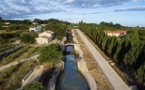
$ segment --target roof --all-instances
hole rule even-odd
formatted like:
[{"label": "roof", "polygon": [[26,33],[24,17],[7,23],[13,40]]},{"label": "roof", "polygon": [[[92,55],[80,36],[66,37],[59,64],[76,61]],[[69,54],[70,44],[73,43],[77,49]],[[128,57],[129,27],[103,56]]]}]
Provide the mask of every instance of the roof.
[{"label": "roof", "polygon": [[53,34],[55,32],[50,31],[46,31],[39,34],[45,34],[43,33],[48,34]]},{"label": "roof", "polygon": [[55,32],[49,31],[44,31],[47,33],[53,34]]},{"label": "roof", "polygon": [[4,22],[4,24],[10,24],[10,22]]},{"label": "roof", "polygon": [[47,36],[41,36],[41,38],[45,38],[46,39],[51,38]]},{"label": "roof", "polygon": [[37,38],[37,39],[40,38],[47,39],[51,38],[47,36],[42,36]]},{"label": "roof", "polygon": [[114,34],[126,33],[129,31],[127,30],[120,30],[118,31],[106,30],[105,33],[116,33]]}]

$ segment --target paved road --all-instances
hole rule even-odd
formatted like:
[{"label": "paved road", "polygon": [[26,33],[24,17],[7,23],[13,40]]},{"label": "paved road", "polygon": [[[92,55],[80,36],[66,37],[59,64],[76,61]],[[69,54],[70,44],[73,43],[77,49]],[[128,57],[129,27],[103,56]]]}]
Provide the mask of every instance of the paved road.
[{"label": "paved road", "polygon": [[87,47],[90,51],[94,57],[96,61],[99,65],[106,76],[112,85],[115,90],[130,90],[130,89],[126,84],[115,71],[108,63],[103,57],[95,48],[89,41],[82,33],[80,30],[76,30],[80,36],[82,40],[83,40]]}]

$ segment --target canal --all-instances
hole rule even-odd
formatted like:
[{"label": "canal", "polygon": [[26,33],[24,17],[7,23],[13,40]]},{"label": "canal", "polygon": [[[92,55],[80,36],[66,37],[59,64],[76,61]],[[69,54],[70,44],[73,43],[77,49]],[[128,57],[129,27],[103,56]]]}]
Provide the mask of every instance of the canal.
[{"label": "canal", "polygon": [[82,74],[78,71],[76,59],[75,61],[76,55],[71,53],[74,52],[74,46],[72,45],[68,45],[67,47],[66,45],[66,50],[64,50],[68,53],[65,55],[64,62],[64,71],[62,71],[57,80],[56,86],[56,90],[90,90],[88,85],[85,79]]}]

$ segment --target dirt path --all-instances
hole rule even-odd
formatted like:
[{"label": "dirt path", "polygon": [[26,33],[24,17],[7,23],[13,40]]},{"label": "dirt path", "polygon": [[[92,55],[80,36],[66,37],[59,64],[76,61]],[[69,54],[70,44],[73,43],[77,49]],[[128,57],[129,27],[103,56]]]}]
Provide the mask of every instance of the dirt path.
[{"label": "dirt path", "polygon": [[81,39],[77,32],[75,30],[75,34],[77,38],[77,39],[79,42],[80,48],[81,48],[83,52],[83,56],[86,62],[88,68],[91,74],[94,78],[97,84],[98,90],[111,90],[111,86],[106,78],[103,74],[100,68],[96,62],[95,61],[93,57],[90,53],[88,49],[86,47],[84,43]]}]

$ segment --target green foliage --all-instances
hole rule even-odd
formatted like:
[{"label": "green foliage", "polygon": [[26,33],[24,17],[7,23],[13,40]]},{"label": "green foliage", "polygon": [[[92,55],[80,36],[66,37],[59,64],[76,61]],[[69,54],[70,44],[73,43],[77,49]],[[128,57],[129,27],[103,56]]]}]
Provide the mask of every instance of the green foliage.
[{"label": "green foliage", "polygon": [[132,52],[132,50],[129,51],[129,52],[125,54],[125,56],[123,60],[125,62],[126,66],[127,64],[131,66],[132,65],[135,63],[136,59]]},{"label": "green foliage", "polygon": [[145,36],[145,30],[139,30],[139,35],[144,36]]},{"label": "green foliage", "polygon": [[1,33],[0,36],[0,38],[4,39],[8,39],[18,37],[21,35],[18,33]]},{"label": "green foliage", "polygon": [[21,42],[31,44],[35,43],[35,36],[32,34],[28,34],[30,33],[26,34],[22,34],[21,38]]},{"label": "green foliage", "polygon": [[2,23],[2,17],[0,17],[0,23]]},{"label": "green foliage", "polygon": [[102,43],[102,49],[105,50],[108,39],[108,36],[106,36],[105,35],[104,40]]},{"label": "green foliage", "polygon": [[114,54],[114,56],[113,56],[116,62],[119,62],[120,58],[119,59],[120,56],[119,55],[122,49],[122,43],[120,42],[119,41],[116,48],[116,52]]},{"label": "green foliage", "polygon": [[145,86],[145,63],[143,64],[139,67],[135,73],[135,76],[139,82],[144,84]]},{"label": "green foliage", "polygon": [[116,37],[112,37],[110,43],[109,42],[107,51],[111,56],[113,49],[114,46],[115,48],[114,44],[115,45],[117,41],[116,42]]},{"label": "green foliage", "polygon": [[58,20],[52,19],[48,20],[50,21],[46,21],[48,22],[46,26],[44,28],[45,30],[49,30],[53,31],[56,35],[57,39],[61,40],[64,35],[66,30],[68,26],[69,25],[67,25],[63,22]]},{"label": "green foliage", "polygon": [[41,84],[43,83],[37,82],[32,83],[34,84],[30,84],[23,88],[25,89],[22,90],[45,90],[44,86]]},{"label": "green foliage", "polygon": [[145,38],[145,30],[139,30],[139,36],[140,40],[143,40],[144,42]]},{"label": "green foliage", "polygon": [[0,36],[0,41],[1,43],[6,42],[7,42],[11,39],[14,38],[19,38],[20,37],[20,33],[16,32],[11,32],[13,33],[1,33]]},{"label": "green foliage", "polygon": [[28,28],[29,27],[25,24],[11,24],[7,29],[8,31],[15,30],[27,30]]},{"label": "green foliage", "polygon": [[116,30],[123,29],[126,28],[122,26],[118,23],[114,24],[112,22],[106,23],[108,22],[102,22],[98,25],[98,29],[103,30]]},{"label": "green foliage", "polygon": [[43,47],[40,51],[39,62],[41,64],[48,62],[55,63],[59,62],[59,61],[62,56],[62,54],[60,46],[57,44],[51,44],[48,46]]}]

